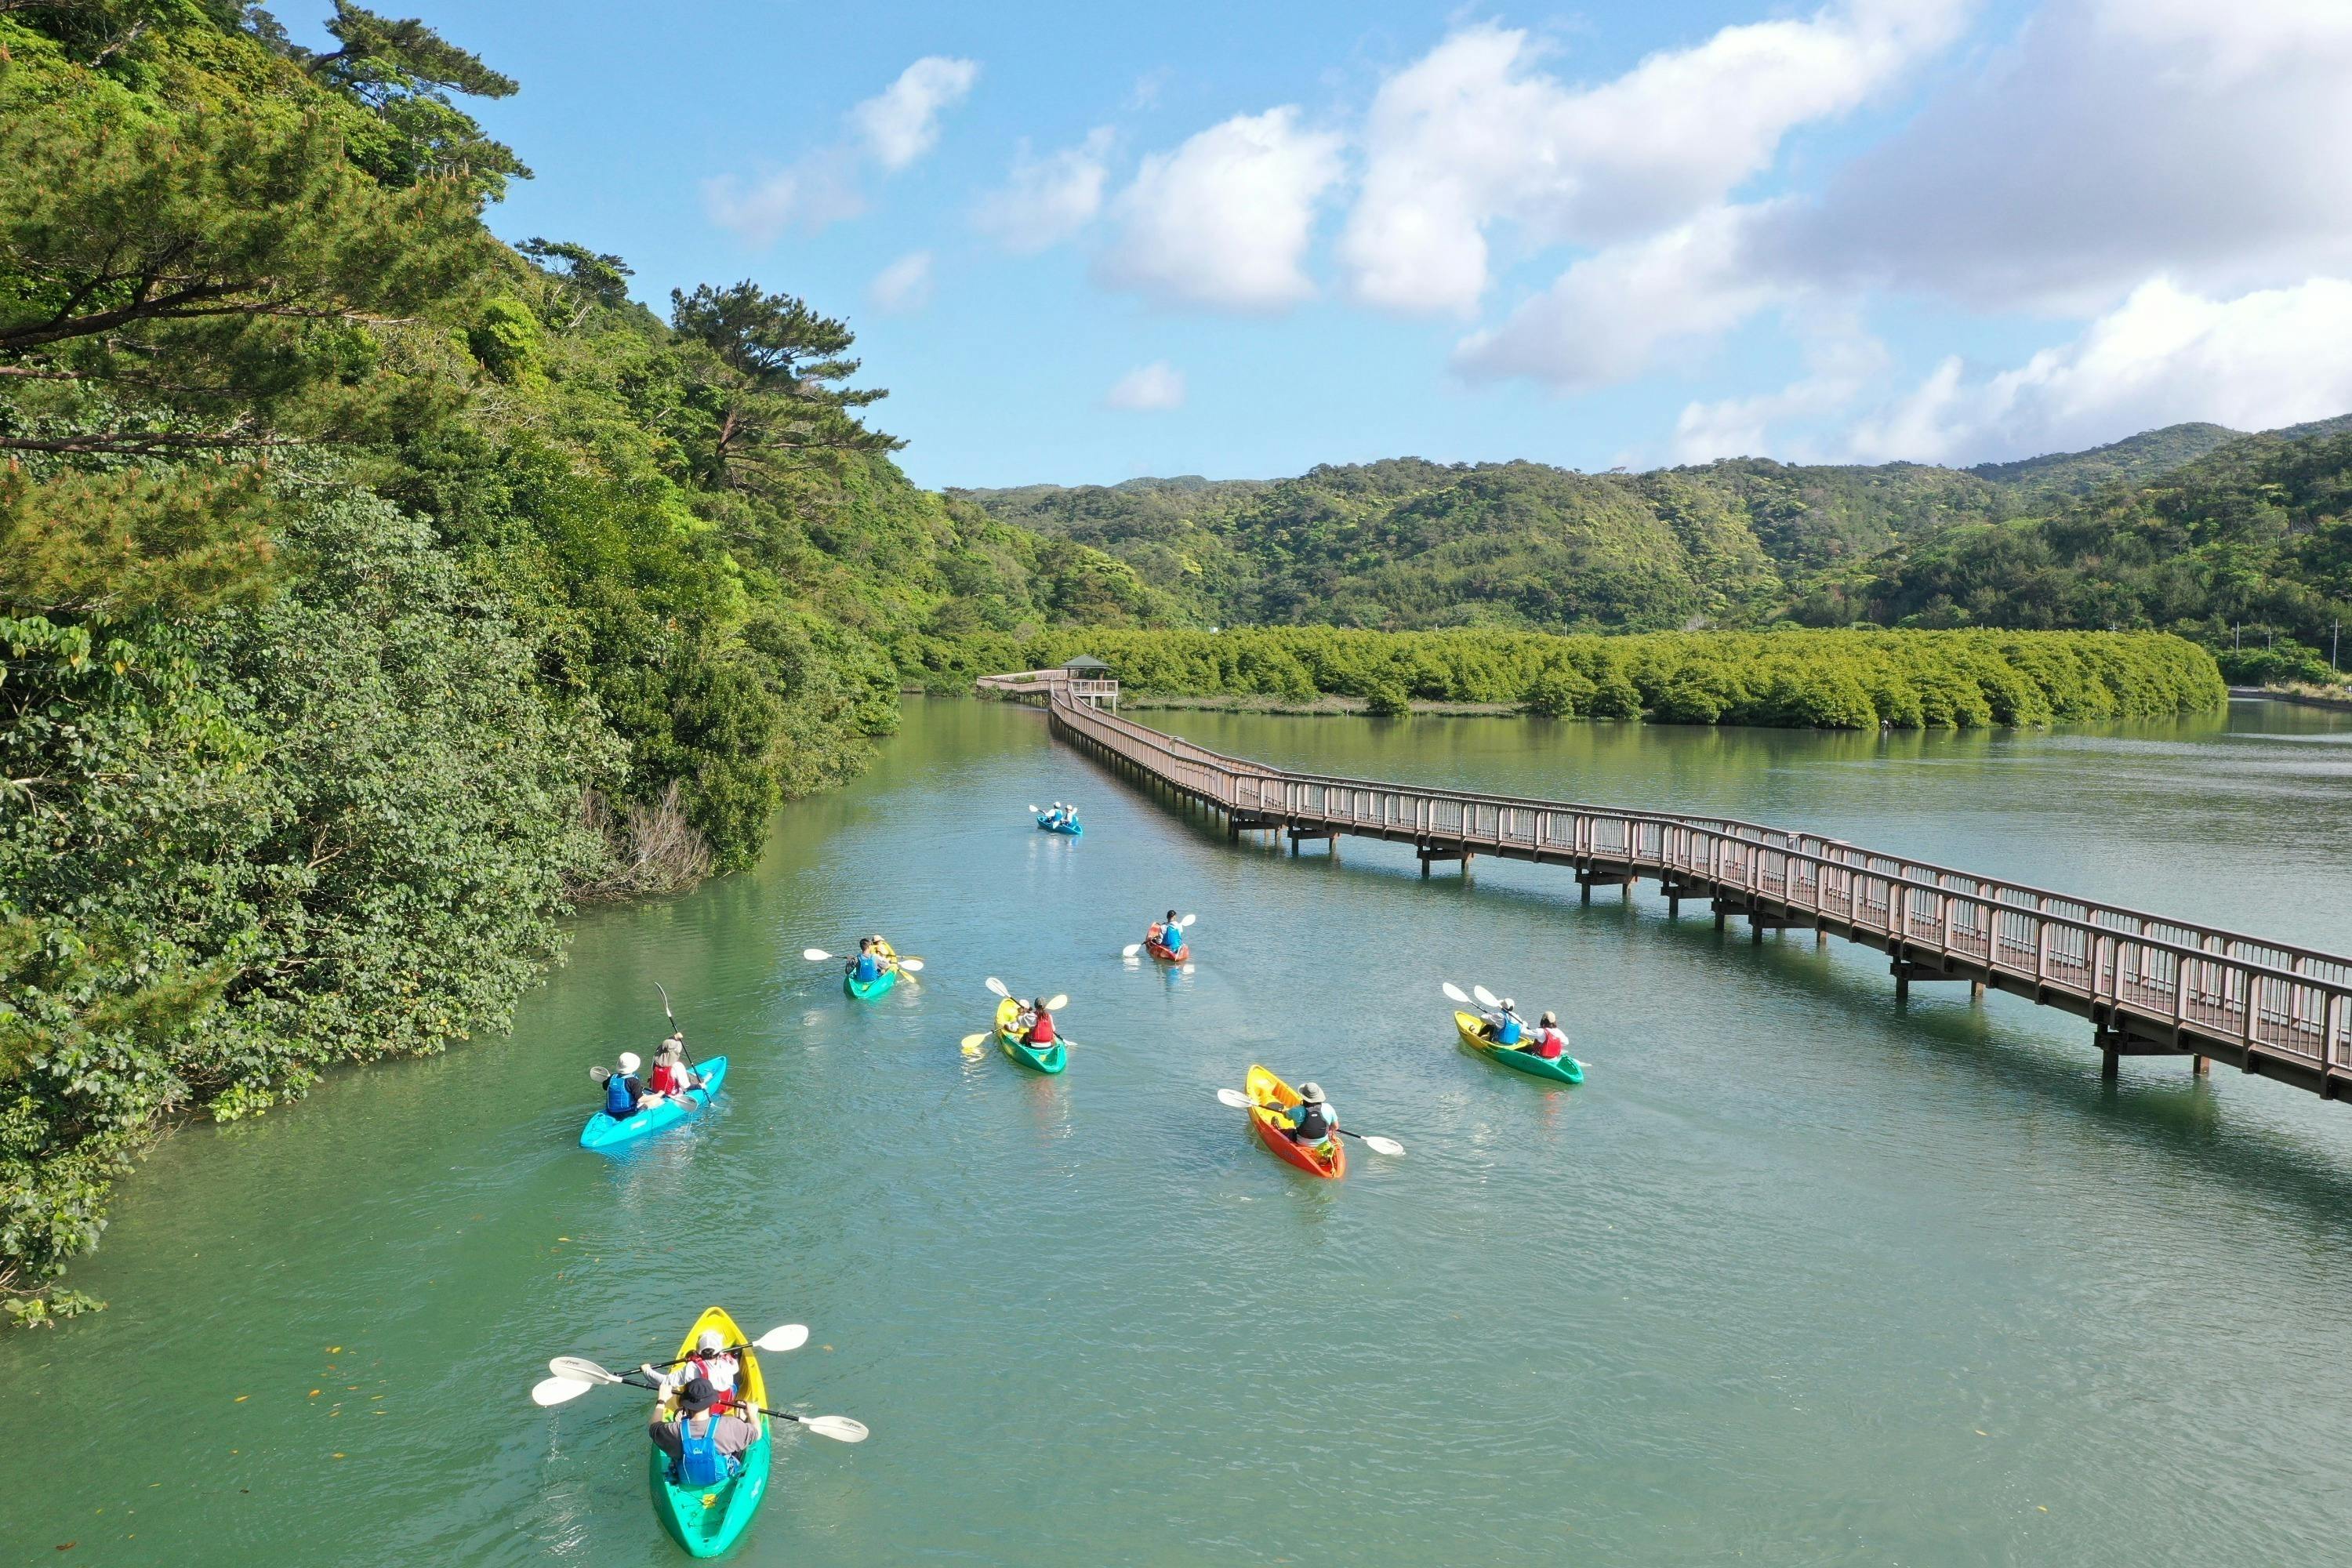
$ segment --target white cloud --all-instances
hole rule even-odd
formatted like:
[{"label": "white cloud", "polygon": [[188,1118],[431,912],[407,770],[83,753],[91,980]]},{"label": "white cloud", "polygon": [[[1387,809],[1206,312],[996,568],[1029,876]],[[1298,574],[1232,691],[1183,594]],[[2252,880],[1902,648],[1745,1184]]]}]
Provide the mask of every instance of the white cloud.
[{"label": "white cloud", "polygon": [[1108,158],[1114,135],[1108,126],[1092,131],[1080,143],[1040,158],[1033,156],[1024,142],[1017,153],[1005,184],[982,197],[974,213],[974,222],[1007,250],[1019,254],[1035,253],[1072,237],[1092,220],[1101,207],[1108,174]]},{"label": "white cloud", "polygon": [[1302,268],[1317,207],[1341,173],[1340,137],[1300,127],[1298,109],[1285,105],[1254,116],[1237,116],[1195,134],[1172,152],[1150,155],[1114,205],[1122,234],[1097,264],[1103,280],[1165,300],[1240,310],[1275,310],[1311,297],[1315,289]]},{"label": "white cloud", "polygon": [[857,104],[850,112],[850,122],[885,169],[896,171],[909,164],[937,143],[940,115],[967,96],[979,73],[980,66],[973,60],[930,55],[911,63],[884,92]]},{"label": "white cloud", "polygon": [[887,314],[903,314],[920,310],[931,298],[933,277],[933,255],[928,250],[917,250],[901,257],[882,269],[868,286],[868,299],[878,310]]},{"label": "white cloud", "polygon": [[1583,391],[1633,378],[1648,369],[1661,349],[1679,340],[1703,341],[1786,296],[1771,280],[1748,277],[1739,266],[1747,216],[1741,209],[1717,208],[1650,239],[1612,247],[1572,265],[1549,289],[1521,305],[1499,327],[1469,335],[1455,348],[1454,368],[1474,379],[1530,376],[1563,392]]},{"label": "white cloud", "polygon": [[1900,132],[1843,168],[1816,204],[1791,205],[1757,232],[1752,266],[1853,288],[1928,290],[1975,307],[2093,314],[2159,273],[2194,289],[2235,293],[2352,270],[2352,5],[2334,0],[2053,0],[1983,68],[1958,80]]},{"label": "white cloud", "polygon": [[1866,460],[1977,461],[2004,459],[2103,444],[2145,429],[2189,420],[2210,420],[2245,429],[2261,429],[2337,415],[2352,407],[2352,279],[2322,278],[2227,299],[2210,299],[2161,279],[2147,283],[2069,343],[2037,353],[2015,369],[1972,380],[1958,359],[1949,359],[1911,393],[1854,428],[1848,438],[1853,456]]},{"label": "white cloud", "polygon": [[1969,0],[1844,0],[1801,20],[1775,20],[1723,28],[1699,46],[1652,55],[1624,75],[1598,86],[1570,88],[1536,68],[1545,52],[1526,32],[1482,23],[1463,27],[1381,87],[1367,120],[1363,185],[1339,246],[1357,298],[1383,308],[1471,313],[1489,282],[1487,229],[1498,220],[1518,224],[1538,242],[1607,243],[1682,223],[1768,166],[1790,129],[1851,110],[1954,36]]},{"label": "white cloud", "polygon": [[865,211],[851,160],[840,149],[826,149],[806,156],[794,164],[748,182],[730,174],[706,180],[701,186],[706,213],[719,226],[735,231],[760,247],[769,245],[790,228],[812,233]]},{"label": "white cloud", "polygon": [[1140,366],[1119,379],[1107,393],[1104,401],[1108,408],[1136,412],[1161,412],[1180,408],[1185,401],[1186,386],[1184,375],[1163,360]]}]

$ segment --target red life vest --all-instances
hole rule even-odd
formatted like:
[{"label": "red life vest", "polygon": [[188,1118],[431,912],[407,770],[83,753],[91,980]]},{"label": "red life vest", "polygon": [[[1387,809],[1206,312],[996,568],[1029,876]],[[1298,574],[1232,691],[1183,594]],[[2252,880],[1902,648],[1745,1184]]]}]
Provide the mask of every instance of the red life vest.
[{"label": "red life vest", "polygon": [[1048,1012],[1039,1011],[1029,1032],[1027,1043],[1035,1046],[1045,1046],[1055,1042],[1055,1037],[1052,1016]]}]

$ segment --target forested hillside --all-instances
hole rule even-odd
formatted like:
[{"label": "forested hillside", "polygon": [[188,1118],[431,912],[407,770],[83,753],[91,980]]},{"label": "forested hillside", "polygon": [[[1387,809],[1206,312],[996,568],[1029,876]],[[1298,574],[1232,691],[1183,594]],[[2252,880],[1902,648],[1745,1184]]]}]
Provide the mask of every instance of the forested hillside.
[{"label": "forested hillside", "polygon": [[2345,419],[2255,437],[2209,425],[2173,426],[2090,451],[1958,470],[1919,465],[1801,466],[1748,458],[1638,474],[1582,474],[1529,463],[1444,466],[1410,459],[1318,469],[1281,481],[1136,480],[1118,486],[950,492],[1003,519],[1099,548],[1121,559],[1204,625],[1321,623],[1391,629],[1481,626],[1560,630],[1870,624],[1934,627],[2162,628],[2204,641],[2238,678],[2326,673],[2311,651],[2352,605],[2343,536],[2352,447]]},{"label": "forested hillside", "polygon": [[190,1109],[238,1115],[303,1089],[329,1062],[422,1052],[505,1024],[513,996],[556,944],[556,917],[576,898],[663,890],[751,859],[775,804],[850,772],[895,721],[902,650],[929,638],[1056,622],[1137,624],[1167,607],[1124,563],[912,489],[894,467],[845,324],[801,300],[740,282],[677,292],[661,316],[630,300],[626,262],[552,239],[509,250],[479,216],[526,167],[460,107],[516,84],[424,26],[337,4],[331,52],[298,48],[267,12],[221,0],[89,0],[0,9],[0,1296],[29,1290],[96,1238],[108,1180],[146,1131]]}]

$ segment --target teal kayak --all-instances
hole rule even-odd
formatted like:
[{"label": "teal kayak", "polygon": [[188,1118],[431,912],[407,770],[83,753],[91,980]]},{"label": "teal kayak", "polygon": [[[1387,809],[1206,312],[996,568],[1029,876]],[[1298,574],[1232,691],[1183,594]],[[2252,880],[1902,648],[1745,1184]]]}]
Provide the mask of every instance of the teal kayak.
[{"label": "teal kayak", "polygon": [[1049,820],[1047,816],[1041,814],[1036,819],[1038,827],[1043,830],[1075,837],[1083,836],[1083,825],[1076,822],[1055,822]]},{"label": "teal kayak", "polygon": [[1552,1061],[1517,1048],[1498,1046],[1486,1035],[1483,1021],[1478,1016],[1458,1011],[1454,1014],[1462,1043],[1477,1053],[1499,1064],[1532,1076],[1573,1084],[1580,1084],[1585,1078],[1581,1062],[1568,1055]]},{"label": "teal kayak", "polygon": [[882,953],[893,962],[874,981],[860,983],[845,971],[844,981],[845,992],[853,998],[859,1000],[874,1000],[889,992],[895,985],[900,973],[895,952],[885,942],[879,947]]},{"label": "teal kayak", "polygon": [[1042,1049],[1031,1046],[1022,1040],[1013,1026],[1020,1009],[1017,1003],[1007,1000],[1000,1004],[996,1020],[995,1037],[1005,1054],[1018,1063],[1039,1072],[1050,1075],[1063,1073],[1066,1064],[1066,1049],[1058,1040]]},{"label": "teal kayak", "polygon": [[672,1099],[618,1121],[599,1110],[590,1116],[581,1133],[580,1146],[589,1149],[612,1149],[630,1144],[689,1119],[709,1105],[719,1091],[728,1070],[728,1058],[721,1055],[702,1059],[694,1068],[703,1079],[703,1085],[681,1099]]}]

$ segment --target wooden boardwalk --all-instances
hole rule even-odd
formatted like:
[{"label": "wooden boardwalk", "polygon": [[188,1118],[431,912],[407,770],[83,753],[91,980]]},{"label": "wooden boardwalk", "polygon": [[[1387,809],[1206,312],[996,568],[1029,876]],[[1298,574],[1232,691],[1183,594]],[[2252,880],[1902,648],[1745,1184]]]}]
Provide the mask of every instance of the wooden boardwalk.
[{"label": "wooden boardwalk", "polygon": [[2109,1078],[2123,1055],[2186,1055],[2201,1073],[2210,1058],[2334,1099],[2352,1091],[2352,960],[1927,863],[1822,836],[1729,819],[1580,805],[1296,773],[1213,752],[1117,714],[1115,680],[1076,681],[1059,670],[983,678],[983,689],[1046,704],[1055,733],[1123,772],[1224,813],[1230,837],[1255,828],[1287,834],[1293,844],[1347,834],[1412,844],[1426,876],[1433,862],[1467,863],[1479,855],[1570,866],[1585,890],[1654,879],[1677,913],[1682,901],[1706,900],[1719,930],[1729,917],[1747,921],[1756,940],[1771,929],[1804,928],[1885,951],[1900,996],[1915,983],[1958,982],[2005,991],[2089,1019]]}]

